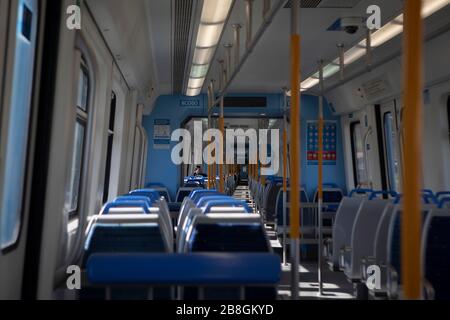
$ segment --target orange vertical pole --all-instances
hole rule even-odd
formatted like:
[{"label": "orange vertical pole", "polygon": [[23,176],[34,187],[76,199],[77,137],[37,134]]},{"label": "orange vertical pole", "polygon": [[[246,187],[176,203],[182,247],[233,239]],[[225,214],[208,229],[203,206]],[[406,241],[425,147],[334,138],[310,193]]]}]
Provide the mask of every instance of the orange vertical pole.
[{"label": "orange vertical pole", "polygon": [[299,273],[300,255],[299,251],[300,237],[300,199],[299,195],[300,173],[300,126],[300,58],[300,34],[299,30],[300,4],[300,0],[292,0],[291,13],[291,44],[290,48],[291,62],[291,108],[290,112],[291,126],[291,155],[290,153],[292,167],[291,172],[290,216],[291,258],[292,265],[291,270],[292,274],[291,293],[293,300],[299,300]]},{"label": "orange vertical pole", "polygon": [[224,153],[224,133],[225,133],[224,126],[224,119],[223,106],[224,100],[222,96],[220,104],[221,104],[221,114],[219,120],[219,129],[222,134],[222,139],[223,141],[220,142],[220,147],[221,149],[220,154],[222,159],[220,159],[219,172],[219,192],[223,193],[225,191],[224,180],[224,166],[223,161],[224,161],[223,157]]},{"label": "orange vertical pole", "polygon": [[421,298],[422,283],[421,258],[421,223],[422,225],[420,191],[421,187],[422,153],[421,154],[422,130],[422,61],[423,31],[421,15],[421,1],[415,0],[409,0],[405,1],[404,24],[404,80],[405,128],[405,162],[404,191],[404,207],[402,215],[402,280],[404,287],[404,298],[410,300],[416,300]]}]

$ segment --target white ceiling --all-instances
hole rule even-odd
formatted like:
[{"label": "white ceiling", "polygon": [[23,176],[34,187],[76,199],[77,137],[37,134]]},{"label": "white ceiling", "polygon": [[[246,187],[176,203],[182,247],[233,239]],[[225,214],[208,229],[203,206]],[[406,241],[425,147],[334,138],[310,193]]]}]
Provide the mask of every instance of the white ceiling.
[{"label": "white ceiling", "polygon": [[[149,88],[155,88],[155,96],[172,93],[172,44],[173,34],[172,25],[174,0],[87,0],[88,4],[129,85],[139,89],[142,98],[146,95],[145,91]],[[365,32],[361,30],[353,35],[335,31],[327,31],[328,27],[340,17],[355,16],[366,16],[366,8],[374,3],[381,7],[383,24],[398,15],[402,9],[402,0],[323,0],[322,5],[332,3],[359,3],[353,8],[318,8],[301,10],[302,63],[302,78],[306,78],[316,72],[318,59],[324,59],[326,63],[337,57],[337,44],[342,43],[347,47],[352,46],[364,38]],[[281,9],[240,72],[232,86],[230,92],[279,93],[283,86],[287,86],[289,77],[289,43],[290,9]],[[245,7],[244,0],[236,0],[235,4],[222,38],[215,60],[225,56],[222,44],[232,42],[232,23],[245,23]],[[254,8],[253,34],[257,31],[262,22],[262,0],[255,0]],[[218,78],[218,65],[215,61],[210,70],[209,77]],[[244,51],[245,29],[243,27],[241,37],[241,55]],[[390,46],[375,48],[374,57]],[[200,13],[194,12],[194,16],[198,17]],[[198,11],[202,6],[196,5]],[[194,0],[195,5],[200,0]],[[360,66],[364,68],[363,61]],[[278,0],[272,0],[273,4]]]}]

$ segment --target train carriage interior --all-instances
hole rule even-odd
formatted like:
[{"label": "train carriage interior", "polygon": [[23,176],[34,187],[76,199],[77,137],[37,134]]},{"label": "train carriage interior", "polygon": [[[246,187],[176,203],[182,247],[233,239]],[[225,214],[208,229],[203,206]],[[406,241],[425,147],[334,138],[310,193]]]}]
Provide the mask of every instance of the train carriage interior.
[{"label": "train carriage interior", "polygon": [[450,300],[450,0],[126,0],[0,0],[0,300],[248,300]]}]

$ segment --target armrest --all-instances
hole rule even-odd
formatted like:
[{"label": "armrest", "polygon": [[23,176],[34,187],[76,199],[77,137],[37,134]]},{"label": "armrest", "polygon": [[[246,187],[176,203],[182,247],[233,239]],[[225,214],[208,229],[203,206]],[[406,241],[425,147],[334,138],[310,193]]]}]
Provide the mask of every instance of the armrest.
[{"label": "armrest", "polygon": [[375,265],[376,263],[376,258],[371,256],[360,259],[362,260],[361,261],[361,271],[360,269],[361,277],[361,278],[364,283],[367,279],[367,268],[372,265]]},{"label": "armrest", "polygon": [[430,282],[426,279],[423,279],[423,283],[424,289],[423,287],[424,293],[424,299],[427,300],[435,300],[435,291],[433,287]]},{"label": "armrest", "polygon": [[399,288],[398,283],[399,279],[397,271],[391,266],[389,265],[387,268],[388,295],[390,299],[397,299],[399,296]]},{"label": "armrest", "polygon": [[341,270],[344,270],[346,266],[346,257],[352,252],[352,248],[349,246],[345,246],[341,248],[340,253],[339,266]]}]

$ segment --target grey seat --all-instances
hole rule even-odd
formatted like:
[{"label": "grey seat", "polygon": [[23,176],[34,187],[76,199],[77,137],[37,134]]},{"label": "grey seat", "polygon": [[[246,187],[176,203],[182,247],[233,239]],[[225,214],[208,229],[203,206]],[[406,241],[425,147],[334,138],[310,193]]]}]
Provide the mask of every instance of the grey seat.
[{"label": "grey seat", "polygon": [[374,199],[372,200],[363,202],[358,211],[352,230],[350,249],[349,260],[345,261],[345,273],[348,278],[353,281],[357,281],[361,279],[362,274],[361,273],[362,259],[371,256],[373,252],[373,245],[378,225],[386,208],[391,202],[391,200]]},{"label": "grey seat", "polygon": [[353,225],[354,221],[359,209],[362,204],[364,200],[361,198],[352,198],[344,197],[337,211],[335,223],[333,227],[333,235],[332,254],[330,263],[333,270],[339,270],[339,265],[340,253],[341,249],[345,247],[350,245],[351,241],[351,237]]}]

